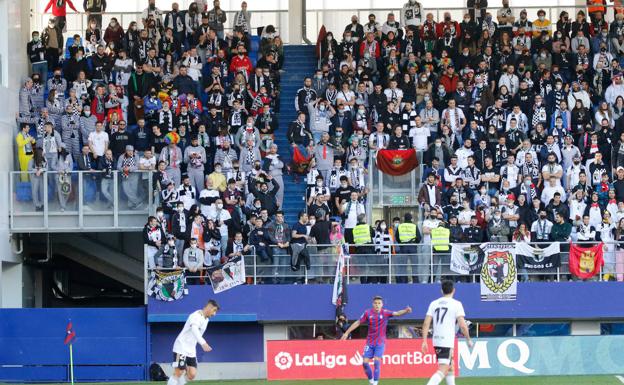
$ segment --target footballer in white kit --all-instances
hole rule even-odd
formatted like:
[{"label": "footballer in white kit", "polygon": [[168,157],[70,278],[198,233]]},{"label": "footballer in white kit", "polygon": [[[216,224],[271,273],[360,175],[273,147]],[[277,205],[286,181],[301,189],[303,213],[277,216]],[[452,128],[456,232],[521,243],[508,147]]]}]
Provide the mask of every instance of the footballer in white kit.
[{"label": "footballer in white kit", "polygon": [[192,381],[195,377],[197,373],[197,364],[196,345],[199,344],[206,353],[212,350],[203,336],[209,322],[209,319],[215,315],[220,308],[216,301],[211,299],[207,303],[203,309],[194,312],[190,314],[182,330],[177,337],[173,346],[173,361],[174,372],[168,381],[168,385],[183,385],[188,381]]},{"label": "footballer in white kit", "polygon": [[423,335],[422,349],[423,353],[427,353],[428,349],[428,345],[427,338],[430,326],[433,326],[433,343],[439,366],[438,370],[430,379],[427,385],[438,385],[445,377],[447,385],[455,385],[455,380],[453,362],[453,352],[455,343],[456,329],[456,324],[466,339],[469,347],[472,347],[472,342],[465,319],[465,314],[462,303],[453,298],[455,291],[452,281],[442,281],[442,297],[431,302],[427,311],[422,331]]}]

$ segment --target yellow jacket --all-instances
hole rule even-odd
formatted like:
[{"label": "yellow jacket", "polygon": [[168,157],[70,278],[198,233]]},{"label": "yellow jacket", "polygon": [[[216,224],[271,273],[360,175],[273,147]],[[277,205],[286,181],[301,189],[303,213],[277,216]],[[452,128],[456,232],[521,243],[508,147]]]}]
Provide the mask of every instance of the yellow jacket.
[{"label": "yellow jacket", "polygon": [[542,31],[547,31],[550,37],[552,33],[551,28],[551,21],[545,18],[542,22],[538,19],[537,18],[533,23],[533,35],[534,37],[538,37],[541,35]]}]

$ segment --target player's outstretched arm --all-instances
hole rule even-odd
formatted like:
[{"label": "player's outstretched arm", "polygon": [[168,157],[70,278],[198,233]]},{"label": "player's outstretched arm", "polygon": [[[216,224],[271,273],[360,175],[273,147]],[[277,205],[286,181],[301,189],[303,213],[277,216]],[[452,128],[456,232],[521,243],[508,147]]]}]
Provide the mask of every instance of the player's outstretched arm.
[{"label": "player's outstretched arm", "polygon": [[432,319],[433,318],[429,315],[428,314],[425,318],[422,328],[422,344],[421,348],[423,353],[427,353],[428,351],[428,338],[429,330]]},{"label": "player's outstretched arm", "polygon": [[191,326],[191,331],[197,342],[202,348],[205,352],[209,352],[213,350],[212,349],[203,337],[199,327],[199,326],[194,324],[192,325]]},{"label": "player's outstretched arm", "polygon": [[357,320],[347,329],[343,335],[342,334],[341,340],[346,340],[354,330],[358,328],[360,324],[359,320]]},{"label": "player's outstretched arm", "polygon": [[396,317],[402,316],[406,314],[408,314],[412,312],[412,308],[409,306],[407,306],[407,307],[399,311],[393,312],[393,316]]},{"label": "player's outstretched arm", "polygon": [[463,335],[466,339],[469,347],[471,348],[473,347],[473,343],[471,338],[469,334],[469,331],[467,325],[463,316],[460,316],[456,318],[460,329]]}]

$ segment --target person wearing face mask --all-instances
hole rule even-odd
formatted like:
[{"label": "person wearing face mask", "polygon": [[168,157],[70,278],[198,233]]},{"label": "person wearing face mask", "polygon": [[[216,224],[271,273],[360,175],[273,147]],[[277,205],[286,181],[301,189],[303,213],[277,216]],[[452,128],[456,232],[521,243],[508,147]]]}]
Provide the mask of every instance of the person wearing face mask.
[{"label": "person wearing face mask", "polygon": [[187,232],[187,227],[190,221],[189,218],[189,211],[185,209],[183,202],[177,202],[174,213],[171,217],[171,233],[175,236],[176,240],[175,242],[176,248],[179,254],[179,258],[182,260],[183,256],[185,240]]},{"label": "person wearing face mask", "polygon": [[166,243],[162,244],[156,253],[153,257],[153,266],[157,269],[171,269],[179,267],[178,262],[178,252],[175,245],[176,238],[172,234],[168,234]]},{"label": "person wearing face mask", "polygon": [[531,228],[531,240],[538,242],[548,242],[550,239],[550,234],[552,230],[553,223],[547,219],[547,213],[545,209],[540,209],[538,213],[538,220],[532,223]]},{"label": "person wearing face mask", "polygon": [[42,41],[38,31],[32,31],[32,39],[27,44],[27,49],[28,55],[31,65],[31,70],[33,74],[39,74],[43,79],[41,84],[45,84],[47,80],[48,72],[48,65],[46,59],[46,49],[44,44]]},{"label": "person wearing face mask", "polygon": [[323,99],[316,99],[308,103],[307,109],[310,117],[310,129],[315,144],[319,142],[324,133],[328,133],[331,125],[332,125],[332,119],[336,112],[330,103]]},{"label": "person wearing face mask", "polygon": [[500,210],[496,209],[493,214],[488,223],[487,232],[488,240],[492,242],[508,242],[511,233],[508,221],[502,218]]},{"label": "person wearing face mask", "polygon": [[154,257],[160,248],[166,241],[166,235],[162,228],[158,225],[158,221],[156,217],[150,216],[148,220],[143,229],[143,242],[147,247],[147,255],[146,255],[150,270],[156,267],[155,261]]},{"label": "person wearing face mask", "polygon": [[199,279],[195,278],[201,273],[199,271],[203,266],[205,255],[204,251],[198,247],[198,242],[197,238],[191,238],[189,243],[189,247],[184,250],[182,259],[185,267],[188,271],[190,273],[187,277],[187,284],[192,285],[199,284]]},{"label": "person wearing face mask", "polygon": [[[393,251],[393,246],[392,246],[395,242],[394,233],[394,229],[388,226],[385,220],[381,220],[376,227],[373,241],[375,246],[375,251],[377,255],[383,257],[383,259],[378,259],[378,263],[381,265],[387,264],[387,261],[391,252]],[[378,279],[379,283],[387,283],[387,277],[381,275]],[[382,266],[381,267],[382,269],[386,269]]]},{"label": "person wearing face mask", "polygon": [[548,36],[551,36],[552,33],[551,28],[551,24],[552,24],[550,20],[546,18],[546,13],[543,9],[539,9],[537,13],[538,18],[533,22],[533,37],[537,38],[541,36],[543,32],[547,32]]}]

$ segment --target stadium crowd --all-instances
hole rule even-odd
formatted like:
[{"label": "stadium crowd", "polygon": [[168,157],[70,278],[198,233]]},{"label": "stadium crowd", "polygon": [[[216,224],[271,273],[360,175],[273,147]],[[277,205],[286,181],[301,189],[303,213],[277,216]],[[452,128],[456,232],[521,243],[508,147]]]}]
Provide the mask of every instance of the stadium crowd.
[{"label": "stadium crowd", "polygon": [[[336,267],[332,244],[348,242],[379,256],[379,261],[400,242],[403,255],[414,251],[416,243],[432,244],[432,231],[442,225],[450,230],[449,242],[518,241],[542,242],[603,241],[608,242],[604,270],[607,279],[624,280],[624,90],[622,64],[624,57],[624,15],[619,8],[610,22],[603,6],[570,15],[563,10],[556,22],[546,19],[543,9],[531,16],[523,9],[516,18],[507,0],[499,10],[488,10],[482,2],[468,1],[468,11],[460,22],[452,19],[449,11],[438,21],[416,1],[408,0],[398,17],[390,13],[381,24],[374,13],[362,24],[355,15],[342,31],[321,31],[317,48],[318,66],[295,95],[280,95],[280,72],[284,59],[282,41],[272,25],[262,29],[257,64],[250,60],[251,15],[244,2],[231,23],[232,33],[225,34],[226,15],[215,0],[212,9],[198,1],[182,12],[175,3],[172,10],[163,12],[150,0],[140,20],[124,30],[114,18],[105,29],[94,17],[84,35],[71,37],[66,47],[61,26],[54,18],[43,32],[34,31],[27,48],[33,71],[20,92],[17,144],[20,170],[31,172],[21,180],[31,182],[34,207],[42,209],[43,172],[80,170],[93,172],[100,200],[110,204],[112,171],[118,170],[129,209],[143,206],[146,193],[153,193],[159,203],[155,216],[150,216],[143,232],[151,267],[170,268],[181,265],[192,272],[253,251],[261,264],[273,265],[268,282],[290,282],[288,270],[311,264],[307,244],[316,244],[313,263],[326,266],[318,275],[329,276]],[[367,162],[370,153],[383,149],[413,149],[423,154],[425,169],[417,200],[423,212],[367,225]],[[307,185],[306,202],[296,223],[285,223],[282,208],[286,188],[283,173],[302,174]],[[293,97],[298,117],[285,128],[276,125],[280,97]],[[276,132],[288,137],[292,159],[281,159],[273,139]],[[154,192],[147,191],[140,171],[153,171]],[[57,184],[60,207],[67,203],[66,179]],[[383,278],[365,277],[361,282],[383,282]]]}]

